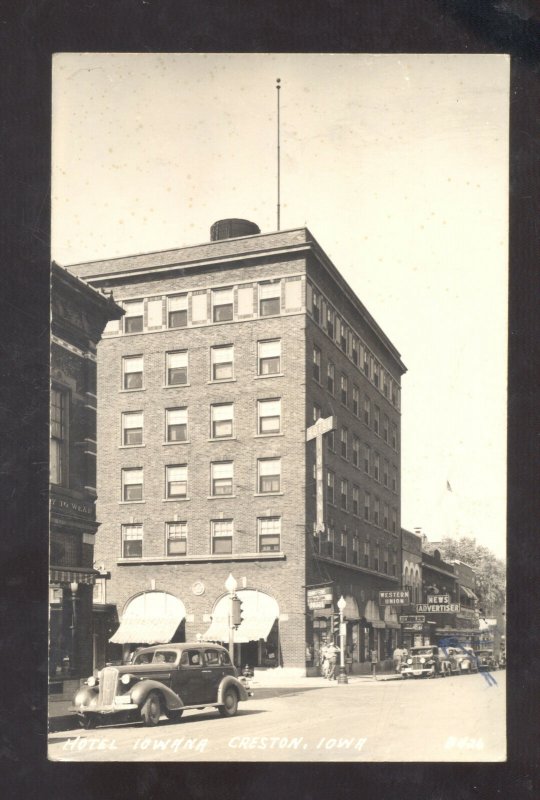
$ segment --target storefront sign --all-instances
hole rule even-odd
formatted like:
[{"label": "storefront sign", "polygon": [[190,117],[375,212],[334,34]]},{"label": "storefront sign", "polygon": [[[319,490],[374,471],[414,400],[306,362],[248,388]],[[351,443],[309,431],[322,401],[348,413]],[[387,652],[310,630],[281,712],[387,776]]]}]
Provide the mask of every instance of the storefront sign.
[{"label": "storefront sign", "polygon": [[54,496],[51,496],[51,509],[61,512],[66,512],[83,516],[89,516],[94,514],[94,506]]},{"label": "storefront sign", "polygon": [[333,606],[333,595],[332,588],[328,586],[320,587],[307,589],[307,605],[310,610],[322,609]]},{"label": "storefront sign", "polygon": [[425,615],[402,615],[398,617],[400,623],[404,624],[425,623]]},{"label": "storefront sign", "polygon": [[379,605],[409,605],[410,601],[409,592],[408,590],[396,590],[394,591],[379,591]]},{"label": "storefront sign", "polygon": [[416,607],[417,612],[432,613],[456,613],[460,612],[460,604],[417,604]]},{"label": "storefront sign", "polygon": [[450,603],[450,595],[446,594],[441,594],[431,595],[427,594],[427,603],[430,604],[442,605],[446,605]]},{"label": "storefront sign", "polygon": [[422,624],[420,623],[414,623],[416,624],[412,624],[405,626],[404,625],[403,631],[406,632],[421,632],[423,628]]}]

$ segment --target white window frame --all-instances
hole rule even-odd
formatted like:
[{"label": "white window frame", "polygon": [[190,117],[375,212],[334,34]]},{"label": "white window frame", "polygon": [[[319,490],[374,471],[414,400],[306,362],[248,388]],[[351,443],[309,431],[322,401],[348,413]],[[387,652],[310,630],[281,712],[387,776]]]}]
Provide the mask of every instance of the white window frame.
[{"label": "white window frame", "polygon": [[[264,340],[258,341],[258,375],[263,376],[281,374],[281,339],[273,339],[271,340]],[[267,352],[266,356],[264,353],[265,349]],[[273,367],[267,370],[266,367]]]},{"label": "white window frame", "polygon": [[212,497],[227,497],[233,495],[234,469],[234,461],[221,461],[219,462],[211,462],[210,469],[210,493]]},{"label": "white window frame", "polygon": [[[165,408],[165,441],[168,443],[178,443],[187,442],[189,437],[188,426],[188,407]],[[184,429],[185,437],[176,439],[170,436],[172,428]]]},{"label": "white window frame", "polygon": [[[281,552],[281,516],[266,516],[257,518],[257,546],[258,552]],[[277,537],[277,546],[263,546],[262,541],[265,537],[268,538],[273,537]],[[275,524],[275,530],[271,531],[264,531],[263,528],[264,523],[271,523]]]},{"label": "white window frame", "polygon": [[[211,381],[216,382],[229,381],[234,379],[234,344],[227,344],[223,345],[216,345],[211,347]],[[222,367],[225,365],[230,365],[230,373],[222,377],[215,377],[217,373],[215,367]],[[228,351],[230,351],[230,358],[225,359],[222,355]]]},{"label": "white window frame", "polygon": [[[127,503],[132,502],[140,502],[144,500],[144,469],[141,467],[135,467],[133,468],[123,468],[121,472],[122,497],[122,501]],[[135,497],[131,498],[126,495],[130,494],[126,490],[128,486],[140,487],[140,497]]]},{"label": "white window frame", "polygon": [[[179,464],[175,465],[165,465],[165,487],[166,499],[177,500],[182,500],[188,497],[188,464]],[[180,494],[172,493],[171,490],[173,484],[185,484],[185,494]],[[174,475],[173,470],[182,470],[181,475],[185,475],[185,477],[171,477]]]},{"label": "white window frame", "polygon": [[[184,386],[188,384],[189,380],[189,373],[188,350],[179,350],[177,351],[170,351],[166,352],[166,386]],[[185,380],[178,382],[171,382],[171,370],[185,370]],[[185,365],[184,363],[173,364],[174,361],[182,362],[185,361]]]},{"label": "white window frame", "polygon": [[[210,438],[219,440],[224,439],[229,439],[234,437],[234,403],[217,403],[210,406]],[[220,423],[224,425],[230,422],[230,433],[223,435],[219,435],[215,432]]]},{"label": "white window frame", "polygon": [[[282,411],[281,402],[281,398],[257,399],[257,433],[261,436],[272,436],[281,433],[281,417]],[[269,420],[277,420],[277,426],[267,430],[263,429]]]},{"label": "white window frame", "polygon": [[[131,355],[122,357],[122,390],[127,391],[137,391],[144,388],[144,355]],[[131,375],[140,375],[140,386],[131,387],[127,386],[128,378]],[[128,365],[133,367],[133,362],[140,362],[140,369],[127,369]]]},{"label": "white window frame", "polygon": [[[166,552],[167,556],[185,556],[188,552],[188,523],[185,521],[166,522]],[[171,542],[179,542],[184,543],[184,546],[180,548],[184,552],[171,552]],[[173,532],[172,529],[176,527],[183,529],[183,532]]]},{"label": "white window frame", "polygon": [[[122,412],[121,419],[121,443],[123,447],[135,447],[143,445],[144,427],[144,413],[141,409],[136,411],[132,411]],[[125,441],[130,431],[140,431],[140,441],[132,442]],[[140,424],[132,424],[136,422],[140,422]]]},{"label": "white window frame", "polygon": [[[281,457],[258,458],[257,467],[257,486],[258,494],[279,494],[281,491]],[[263,489],[264,483],[264,479],[275,481],[277,478],[277,488],[273,488],[269,490]],[[272,466],[273,471],[270,470]]]},{"label": "white window frame", "polygon": [[[144,531],[142,523],[131,523],[121,525],[121,546],[122,558],[138,558],[142,557],[143,551],[143,547]],[[126,543],[136,541],[140,542],[140,551],[134,555],[128,555],[126,549]]]}]

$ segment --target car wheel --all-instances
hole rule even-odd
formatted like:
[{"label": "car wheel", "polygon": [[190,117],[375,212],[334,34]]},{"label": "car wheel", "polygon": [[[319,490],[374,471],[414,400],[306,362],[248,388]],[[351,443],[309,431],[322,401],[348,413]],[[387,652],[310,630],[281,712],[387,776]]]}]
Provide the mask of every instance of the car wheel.
[{"label": "car wheel", "polygon": [[93,714],[86,714],[83,716],[79,716],[78,721],[79,727],[83,728],[88,730],[93,729],[97,726],[97,715]]},{"label": "car wheel", "polygon": [[146,727],[152,727],[157,726],[161,715],[161,705],[160,698],[157,692],[150,692],[141,709],[141,715],[143,722]]},{"label": "car wheel", "polygon": [[166,710],[166,715],[168,719],[172,722],[178,722],[181,718],[183,714],[183,710],[181,709],[177,709],[179,710]]},{"label": "car wheel", "polygon": [[238,708],[238,695],[235,689],[231,688],[225,690],[223,698],[223,705],[218,706],[218,710],[221,716],[227,717],[231,717],[236,715]]}]

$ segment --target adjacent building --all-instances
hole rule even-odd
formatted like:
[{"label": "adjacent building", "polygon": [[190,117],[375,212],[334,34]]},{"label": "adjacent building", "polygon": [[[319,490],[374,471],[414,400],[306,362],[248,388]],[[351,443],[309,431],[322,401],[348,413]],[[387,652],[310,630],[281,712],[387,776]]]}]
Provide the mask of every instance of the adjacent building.
[{"label": "adjacent building", "polygon": [[140,644],[200,637],[228,642],[229,595],[224,583],[232,573],[242,605],[243,621],[235,635],[237,663],[259,666],[283,666],[304,673],[316,669],[320,642],[336,630],[336,601],[343,595],[347,603],[347,659],[352,671],[368,670],[371,658],[386,660],[397,640],[400,624],[394,607],[379,604],[379,591],[401,589],[400,464],[400,391],[404,367],[399,353],[306,228],[264,234],[246,220],[222,220],[211,227],[211,242],[196,246],[70,266],[70,271],[97,289],[112,291],[125,313],[110,320],[98,349],[98,512],[101,525],[96,542],[96,560],[104,576],[110,575],[106,601],[119,620],[108,647],[97,643],[102,660],[123,656]]},{"label": "adjacent building", "polygon": [[88,675],[93,666],[92,611],[92,595],[96,574],[94,567],[94,545],[98,524],[95,511],[96,489],[96,357],[97,344],[108,321],[121,319],[123,312],[110,298],[90,287],[81,280],[53,263],[51,275],[51,387],[50,434],[50,569],[49,580],[50,624],[50,653],[49,664],[51,693],[63,695],[66,682]]}]

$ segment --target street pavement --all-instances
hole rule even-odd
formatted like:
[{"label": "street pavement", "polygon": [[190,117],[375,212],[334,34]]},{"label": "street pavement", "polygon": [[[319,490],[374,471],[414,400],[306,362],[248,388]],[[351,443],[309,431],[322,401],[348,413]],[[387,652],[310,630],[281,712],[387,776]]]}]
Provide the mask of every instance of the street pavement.
[{"label": "street pavement", "polygon": [[301,762],[386,761],[503,761],[505,757],[505,705],[506,675],[502,670],[493,674],[497,684],[490,684],[482,673],[441,679],[397,680],[393,681],[353,680],[346,686],[317,680],[316,685],[305,684],[271,689],[255,689],[255,696],[241,705],[235,718],[221,718],[215,709],[186,712],[180,722],[172,723],[163,718],[157,728],[146,728],[140,723],[105,726],[91,731],[79,730],[60,731],[49,735],[49,759],[57,761],[131,761],[174,762],[211,761],[264,762],[273,761]]}]

